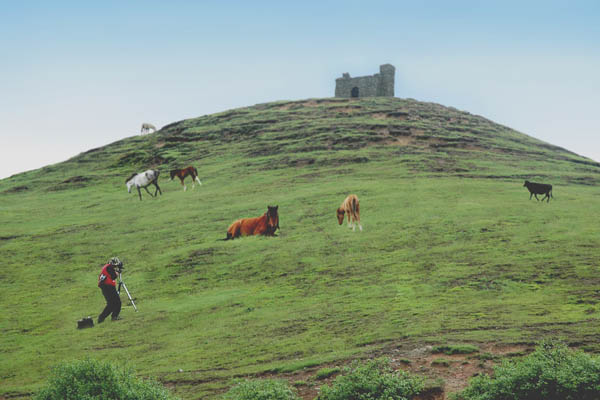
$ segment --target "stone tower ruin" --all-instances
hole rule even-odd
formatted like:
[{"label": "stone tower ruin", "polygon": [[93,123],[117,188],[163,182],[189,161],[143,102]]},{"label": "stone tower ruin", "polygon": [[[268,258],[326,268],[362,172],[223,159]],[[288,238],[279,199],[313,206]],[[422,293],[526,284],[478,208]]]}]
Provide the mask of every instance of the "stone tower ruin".
[{"label": "stone tower ruin", "polygon": [[381,96],[394,97],[394,89],[395,67],[390,64],[385,64],[380,66],[380,73],[374,75],[351,78],[349,73],[344,73],[342,77],[336,79],[335,97],[346,98],[374,97]]}]

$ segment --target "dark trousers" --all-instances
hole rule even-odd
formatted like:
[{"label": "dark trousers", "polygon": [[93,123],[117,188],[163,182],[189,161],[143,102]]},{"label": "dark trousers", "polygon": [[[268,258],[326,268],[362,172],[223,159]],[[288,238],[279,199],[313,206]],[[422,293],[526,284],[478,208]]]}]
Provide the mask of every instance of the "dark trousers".
[{"label": "dark trousers", "polygon": [[101,285],[100,287],[105,298],[107,303],[106,307],[104,309],[98,318],[98,322],[102,322],[108,315],[112,313],[112,319],[117,318],[120,312],[121,308],[121,301],[118,293],[115,287],[111,285]]}]

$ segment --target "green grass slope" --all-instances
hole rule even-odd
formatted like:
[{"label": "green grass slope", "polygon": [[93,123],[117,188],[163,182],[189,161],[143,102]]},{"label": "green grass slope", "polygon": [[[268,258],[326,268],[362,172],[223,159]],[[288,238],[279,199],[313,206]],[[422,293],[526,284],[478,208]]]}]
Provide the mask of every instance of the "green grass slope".
[{"label": "green grass slope", "polygon": [[[590,350],[598,350],[598,239],[600,164],[474,115],[435,104],[395,98],[327,99],[268,103],[174,123],[151,135],[127,138],[60,163],[0,180],[0,305],[0,396],[25,396],[39,388],[56,362],[87,357],[131,363],[141,375],[156,377],[185,399],[216,398],[237,377],[289,371],[357,357],[391,344],[401,347],[454,343],[525,343],[549,336],[563,337]],[[123,321],[105,323],[84,331],[75,330],[77,319],[91,314],[95,320],[105,303],[96,283],[101,264],[116,254],[125,262],[125,279],[140,311],[136,314],[123,295]],[[268,205],[279,205],[281,231],[278,237],[220,241],[233,219],[264,214]],[[128,195],[124,181],[131,173],[153,167],[161,170],[162,197]],[[335,210],[349,192],[359,195],[364,232],[354,232],[336,223]],[[168,180],[168,170],[190,164],[197,166],[203,185],[184,192],[178,182]],[[553,183],[555,198],[548,204],[529,200],[523,179]]]}]

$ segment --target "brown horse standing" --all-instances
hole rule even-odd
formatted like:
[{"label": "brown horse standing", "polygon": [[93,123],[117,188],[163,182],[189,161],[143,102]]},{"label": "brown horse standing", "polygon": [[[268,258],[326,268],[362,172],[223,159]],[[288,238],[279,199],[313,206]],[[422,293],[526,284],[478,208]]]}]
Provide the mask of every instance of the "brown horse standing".
[{"label": "brown horse standing", "polygon": [[184,180],[189,174],[192,178],[193,189],[195,186],[194,181],[197,181],[201,186],[201,182],[198,176],[198,173],[196,168],[192,166],[189,166],[183,169],[178,169],[170,171],[171,181],[176,175],[180,180],[185,192],[187,190],[187,186],[184,184]]},{"label": "brown horse standing", "polygon": [[274,236],[275,231],[279,228],[278,210],[278,206],[268,206],[268,209],[266,213],[259,217],[253,218],[245,218],[234,221],[229,227],[227,231],[227,236],[224,240],[234,239],[241,236],[256,235]]},{"label": "brown horse standing", "polygon": [[340,226],[342,225],[344,220],[344,215],[347,214],[348,222],[348,227],[352,227],[353,231],[355,231],[356,224],[358,224],[360,231],[362,231],[362,226],[360,223],[360,208],[359,201],[357,195],[351,194],[345,199],[337,210],[337,218]]}]

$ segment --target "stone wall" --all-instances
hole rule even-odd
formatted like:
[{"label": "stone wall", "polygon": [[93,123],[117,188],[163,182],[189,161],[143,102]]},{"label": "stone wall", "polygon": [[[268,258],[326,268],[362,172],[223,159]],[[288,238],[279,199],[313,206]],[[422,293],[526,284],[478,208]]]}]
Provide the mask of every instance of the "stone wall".
[{"label": "stone wall", "polygon": [[380,73],[369,76],[358,77],[352,78],[348,73],[344,73],[342,77],[336,79],[335,97],[349,98],[352,97],[372,97],[381,96],[394,97],[394,88],[395,68],[390,64],[380,65]]}]

